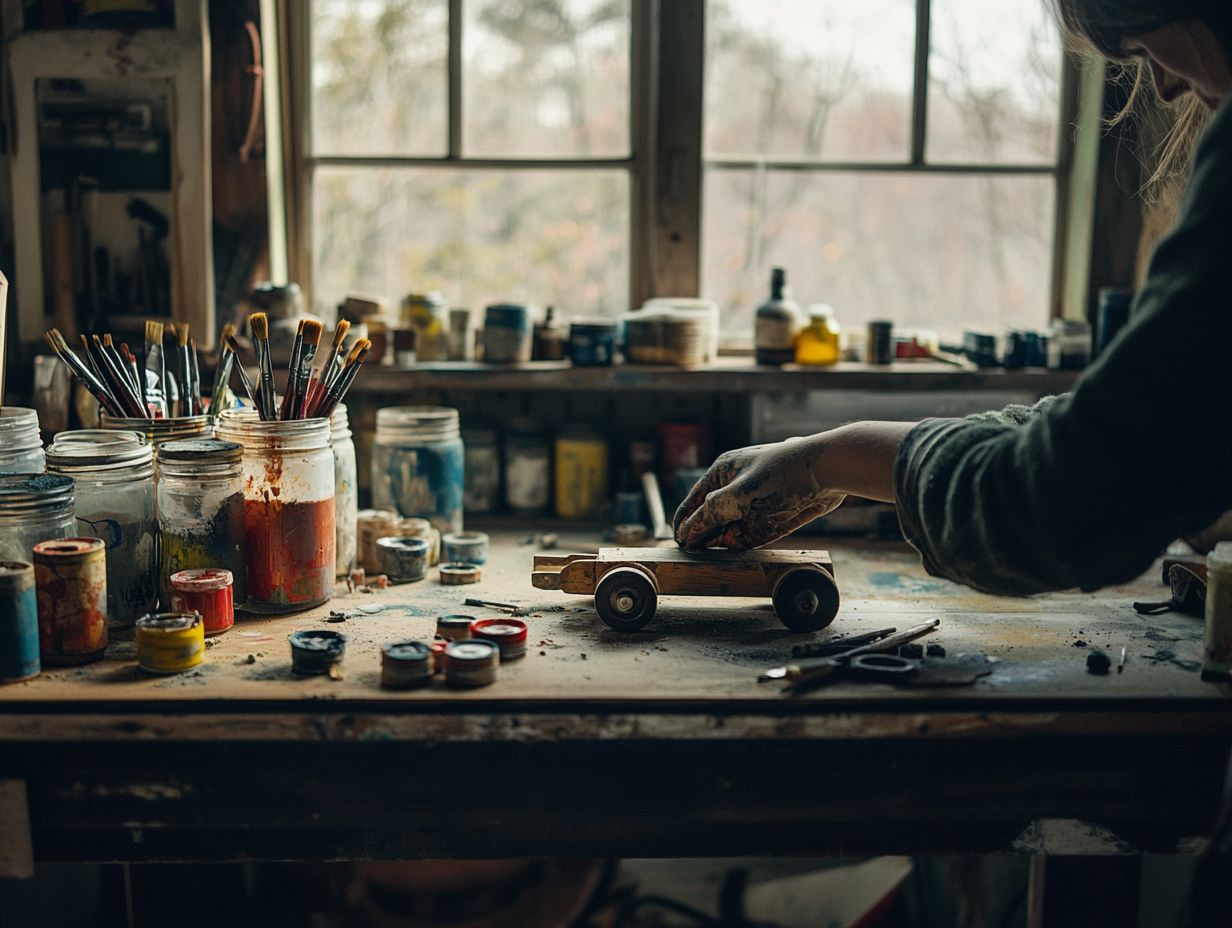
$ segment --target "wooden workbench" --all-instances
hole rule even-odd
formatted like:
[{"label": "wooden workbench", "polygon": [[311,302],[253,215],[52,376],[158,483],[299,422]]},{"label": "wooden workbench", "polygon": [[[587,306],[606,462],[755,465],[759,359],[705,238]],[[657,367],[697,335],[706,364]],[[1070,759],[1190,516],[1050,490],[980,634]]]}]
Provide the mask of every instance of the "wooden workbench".
[{"label": "wooden workbench", "polygon": [[[1139,618],[1129,602],[1168,598],[1154,572],[1124,589],[1021,600],[987,597],[926,576],[907,547],[828,541],[843,602],[836,622],[822,633],[794,635],[780,625],[767,601],[663,598],[656,619],[640,633],[618,634],[599,622],[588,599],[534,590],[528,579],[535,546],[506,531],[493,535],[493,555],[479,586],[442,587],[435,578],[374,593],[341,594],[325,608],[280,619],[244,619],[209,647],[203,667],[172,678],[147,678],[136,671],[131,635],[116,634],[106,660],[83,668],[51,670],[29,682],[0,687],[0,777],[26,784],[35,856],[47,860],[204,860],[454,856],[601,855],[626,856],[1040,850],[1041,820],[1079,819],[1095,846],[1169,851],[1204,831],[1215,808],[1232,738],[1227,686],[1199,680],[1202,621],[1176,614]],[[758,671],[785,661],[793,644],[836,633],[915,624],[937,615],[943,624],[931,638],[953,654],[980,651],[999,659],[992,674],[970,686],[930,689],[842,681],[796,699],[756,680]],[[408,638],[431,639],[438,613],[501,614],[461,605],[467,595],[525,605],[531,612],[528,656],[501,668],[498,683],[479,690],[386,691],[378,687],[381,643]],[[293,677],[286,635],[319,626],[348,636],[342,679]],[[1128,658],[1123,674],[1089,675],[1079,640]]]}]

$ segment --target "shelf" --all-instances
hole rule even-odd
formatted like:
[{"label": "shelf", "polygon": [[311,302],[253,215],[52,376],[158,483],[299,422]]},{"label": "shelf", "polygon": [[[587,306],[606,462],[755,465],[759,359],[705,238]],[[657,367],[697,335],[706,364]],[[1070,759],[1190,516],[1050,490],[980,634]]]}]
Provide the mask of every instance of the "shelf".
[{"label": "shelf", "polygon": [[491,365],[469,362],[434,362],[407,368],[365,366],[351,389],[356,395],[399,394],[428,390],[621,392],[645,391],[687,393],[789,393],[822,390],[915,391],[919,390],[1022,391],[1041,396],[1069,391],[1080,372],[1031,369],[1009,371],[1000,369],[969,371],[934,362],[903,362],[884,367],[845,362],[831,368],[759,367],[750,360],[724,359],[720,363],[698,369],[635,365],[619,365],[608,367],[573,367],[567,362],[536,362],[520,365]]}]

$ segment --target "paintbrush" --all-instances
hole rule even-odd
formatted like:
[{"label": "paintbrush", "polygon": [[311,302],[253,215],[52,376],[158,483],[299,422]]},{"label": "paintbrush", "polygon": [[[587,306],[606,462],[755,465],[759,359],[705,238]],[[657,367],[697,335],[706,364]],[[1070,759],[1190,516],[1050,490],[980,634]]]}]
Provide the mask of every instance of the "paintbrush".
[{"label": "paintbrush", "polygon": [[138,384],[132,380],[130,371],[123,357],[116,346],[111,333],[104,333],[101,337],[101,347],[115,371],[119,374],[124,382],[133,391],[138,391]]},{"label": "paintbrush", "polygon": [[98,335],[93,335],[88,341],[83,334],[83,341],[86,345],[89,356],[93,359],[96,370],[107,385],[120,407],[125,410],[124,416],[139,418],[147,417],[143,404],[138,401],[134,394],[134,388],[129,385],[120,365],[111,358]]},{"label": "paintbrush", "polygon": [[126,342],[120,345],[120,351],[125,363],[125,369],[136,390],[137,398],[146,409],[144,392],[141,386],[141,374],[138,360]]},{"label": "paintbrush", "polygon": [[249,316],[250,330],[256,350],[258,363],[259,397],[258,411],[261,419],[265,421],[273,421],[277,418],[272,361],[270,356],[268,318],[265,312],[257,312]]},{"label": "paintbrush", "polygon": [[232,323],[226,323],[222,328],[219,341],[220,347],[220,353],[211,392],[211,401],[208,413],[212,419],[216,420],[220,414],[230,379],[231,368],[235,358],[235,354],[228,343],[229,338],[233,340],[236,329]]},{"label": "paintbrush", "polygon": [[177,356],[179,365],[177,385],[179,389],[181,400],[180,407],[180,416],[195,416],[193,395],[194,396],[191,367],[190,327],[188,323],[178,323],[176,329],[178,351]]},{"label": "paintbrush", "polygon": [[347,391],[353,382],[367,354],[371,350],[372,342],[368,339],[361,339],[353,347],[342,371],[328,391],[319,406],[314,412],[314,417],[329,418],[340,401],[344,398]]},{"label": "paintbrush", "polygon": [[290,419],[303,419],[307,390],[314,361],[323,329],[322,323],[315,320],[303,320],[302,325],[302,336],[298,364],[289,374],[289,379],[294,381],[288,392],[291,396]]},{"label": "paintbrush", "polygon": [[305,325],[307,320],[301,320],[298,324],[291,351],[288,372],[287,381],[278,415],[279,420],[290,420],[293,401],[293,395],[303,346]]},{"label": "paintbrush", "polygon": [[[259,406],[256,393],[241,362],[233,366],[239,373],[245,391],[253,405],[259,411]],[[222,337],[231,360],[239,355],[239,346],[233,334],[226,334]]]},{"label": "paintbrush", "polygon": [[[164,324],[163,330],[164,336],[163,352],[167,362],[164,366],[164,375],[163,388],[167,401],[168,415],[174,417],[182,415],[179,371],[180,361],[178,350],[178,338],[176,334],[177,328],[175,324],[169,322]],[[166,339],[171,339],[171,345],[166,344]]]},{"label": "paintbrush", "polygon": [[67,365],[73,374],[111,415],[124,418],[124,413],[104,382],[98,378],[95,374],[67,344],[59,330],[54,328],[45,333],[44,339],[53,352]]},{"label": "paintbrush", "polygon": [[144,373],[144,403],[151,408],[156,415],[167,416],[169,412],[166,403],[166,395],[164,391],[165,363],[162,343],[163,337],[163,323],[151,320],[145,322]]},{"label": "paintbrush", "polygon": [[330,351],[321,353],[321,361],[309,381],[305,400],[306,417],[312,416],[332,381],[341,367],[342,360],[345,354],[344,341],[350,326],[349,320],[339,320],[336,326]]},{"label": "paintbrush", "polygon": [[202,414],[201,384],[197,348],[194,339],[190,339],[189,350],[192,415],[198,415]]}]

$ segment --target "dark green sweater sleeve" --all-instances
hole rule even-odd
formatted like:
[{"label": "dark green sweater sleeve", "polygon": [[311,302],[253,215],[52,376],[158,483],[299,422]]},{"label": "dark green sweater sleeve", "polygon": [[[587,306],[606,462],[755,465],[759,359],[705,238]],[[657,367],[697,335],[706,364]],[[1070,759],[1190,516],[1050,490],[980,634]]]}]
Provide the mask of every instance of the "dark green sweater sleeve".
[{"label": "dark green sweater sleeve", "polygon": [[1214,117],[1201,142],[1176,227],[1159,243],[1135,303],[1131,322],[1067,394],[1020,419],[924,420],[908,434],[895,461],[894,480],[900,521],[907,539],[918,549],[929,572],[993,594],[1025,594],[1076,587],[1089,590],[1130,580],[1144,571],[1172,539],[1202,529],[1232,507],[1232,108],[1226,104]]}]

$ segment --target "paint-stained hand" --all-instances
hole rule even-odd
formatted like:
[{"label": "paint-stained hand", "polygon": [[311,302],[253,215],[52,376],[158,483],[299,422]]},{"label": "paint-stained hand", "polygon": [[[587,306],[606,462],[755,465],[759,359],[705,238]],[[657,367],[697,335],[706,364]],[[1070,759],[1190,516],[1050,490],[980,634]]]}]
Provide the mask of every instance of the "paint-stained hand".
[{"label": "paint-stained hand", "polygon": [[722,454],[694,487],[674,515],[674,531],[677,542],[685,549],[712,547],[747,549],[770,543],[840,506],[846,494],[827,487],[821,474],[821,448],[815,436],[739,449]]}]

